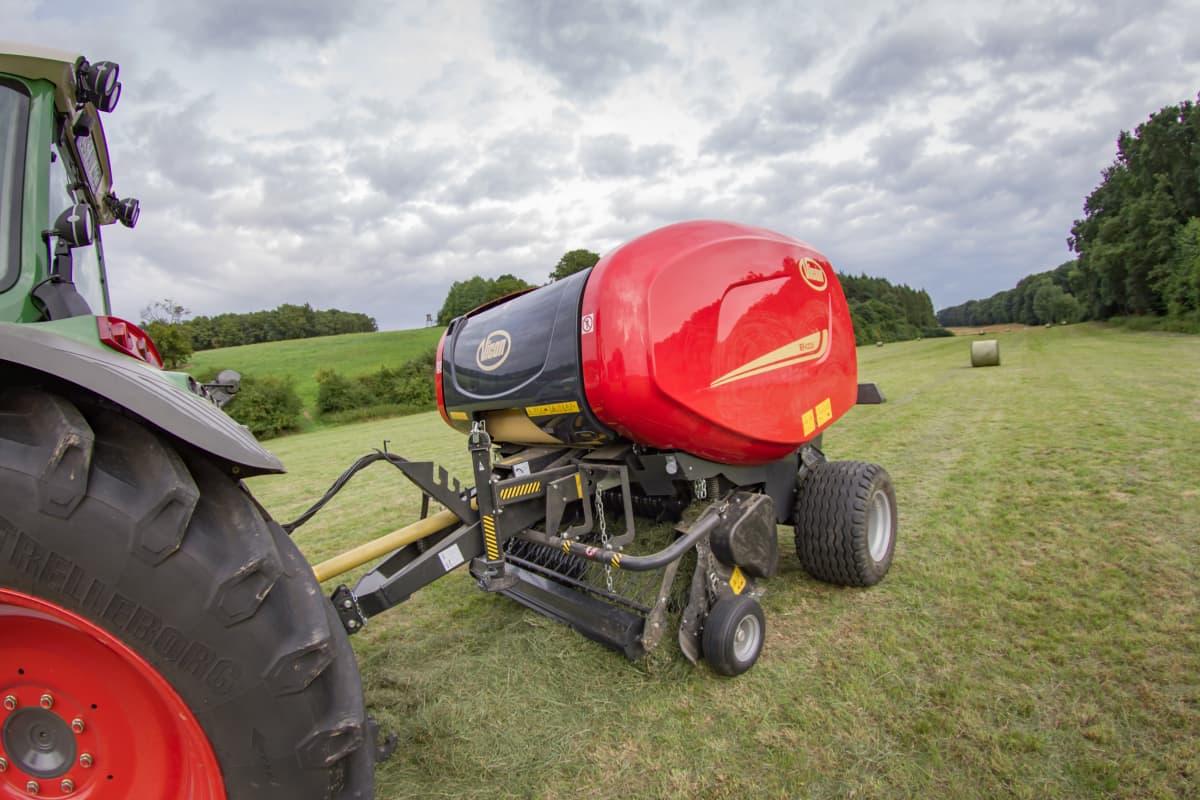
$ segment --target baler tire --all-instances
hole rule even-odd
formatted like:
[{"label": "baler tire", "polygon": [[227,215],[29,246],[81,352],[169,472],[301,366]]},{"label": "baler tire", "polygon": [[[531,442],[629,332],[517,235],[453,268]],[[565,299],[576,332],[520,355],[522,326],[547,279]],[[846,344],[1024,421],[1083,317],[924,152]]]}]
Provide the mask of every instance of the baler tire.
[{"label": "baler tire", "polygon": [[816,579],[838,585],[863,587],[877,584],[887,572],[893,559],[897,528],[896,498],[891,478],[882,466],[860,462],[847,461],[818,463],[798,488],[794,518],[797,555],[805,570]]},{"label": "baler tire", "polygon": [[750,669],[756,662],[761,652],[765,637],[765,622],[762,608],[755,598],[748,595],[733,595],[719,599],[705,618],[702,636],[702,649],[705,659],[716,673],[728,676],[740,675]]},{"label": "baler tire", "polygon": [[[65,760],[42,779],[101,800],[130,797],[190,797],[215,799],[366,800],[373,797],[374,756],[356,661],[345,632],[300,551],[235,478],[204,455],[81,392],[72,400],[40,389],[17,387],[0,390],[0,696],[13,697],[26,720],[57,731]],[[25,778],[11,756],[0,778],[0,796],[8,778],[24,793]],[[37,686],[57,699],[39,707]]]}]

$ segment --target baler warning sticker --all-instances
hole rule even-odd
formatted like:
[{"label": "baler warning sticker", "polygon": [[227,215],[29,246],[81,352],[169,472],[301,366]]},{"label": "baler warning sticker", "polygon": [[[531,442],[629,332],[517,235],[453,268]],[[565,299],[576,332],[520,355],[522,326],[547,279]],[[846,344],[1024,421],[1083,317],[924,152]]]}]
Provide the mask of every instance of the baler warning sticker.
[{"label": "baler warning sticker", "polygon": [[832,419],[832,410],[831,401],[828,397],[817,405],[815,410],[816,416],[816,422],[819,427],[827,424]]},{"label": "baler warning sticker", "polygon": [[816,424],[815,420],[814,411],[810,409],[802,415],[802,421],[803,433],[805,437],[810,436],[816,428]]},{"label": "baler warning sticker", "polygon": [[734,566],[732,574],[730,578],[729,583],[731,589],[735,595],[740,595],[746,586],[746,580],[740,569],[736,566]]},{"label": "baler warning sticker", "polygon": [[525,409],[526,414],[531,417],[548,416],[573,413],[579,413],[580,407],[576,401],[571,401],[544,405],[527,407]]},{"label": "baler warning sticker", "polygon": [[460,411],[450,411],[449,414],[450,418],[454,420],[465,421],[469,421],[469,416],[466,412]]},{"label": "baler warning sticker", "polygon": [[437,554],[442,564],[445,571],[448,572],[465,562],[464,557],[458,545],[454,544]]}]

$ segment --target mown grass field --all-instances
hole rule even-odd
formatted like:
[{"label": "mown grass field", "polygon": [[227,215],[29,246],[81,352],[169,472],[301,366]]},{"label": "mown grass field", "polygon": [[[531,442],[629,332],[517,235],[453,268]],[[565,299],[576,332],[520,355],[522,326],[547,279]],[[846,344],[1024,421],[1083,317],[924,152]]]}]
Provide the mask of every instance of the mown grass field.
[{"label": "mown grass field", "polygon": [[[879,461],[896,483],[901,525],[893,569],[881,584],[865,591],[826,586],[807,577],[796,563],[789,529],[778,530],[787,557],[764,597],[768,631],[765,650],[755,669],[734,680],[688,665],[671,639],[641,662],[631,662],[503,598],[484,595],[462,571],[428,587],[354,637],[372,714],[400,738],[400,750],[378,770],[378,798],[471,797],[607,798],[662,797],[967,798],[1200,798],[1200,338],[1081,326],[1000,333],[1001,367],[970,369],[968,339],[939,339],[859,349],[861,379],[879,381],[890,402],[853,410],[825,436],[829,457]],[[354,459],[389,438],[392,451],[443,462],[460,476],[468,474],[464,439],[431,414],[318,431],[271,442],[292,473],[252,480],[253,489],[277,518],[291,520]],[[313,561],[416,518],[416,492],[376,465],[296,536]]]},{"label": "mown grass field", "polygon": [[396,367],[435,347],[443,329],[438,327],[420,329],[332,336],[264,343],[195,352],[187,371],[198,373],[210,369],[233,369],[245,375],[259,377],[268,375],[291,379],[307,411],[315,409],[318,387],[314,377],[318,369],[329,368],[348,376],[370,373],[383,366]]}]

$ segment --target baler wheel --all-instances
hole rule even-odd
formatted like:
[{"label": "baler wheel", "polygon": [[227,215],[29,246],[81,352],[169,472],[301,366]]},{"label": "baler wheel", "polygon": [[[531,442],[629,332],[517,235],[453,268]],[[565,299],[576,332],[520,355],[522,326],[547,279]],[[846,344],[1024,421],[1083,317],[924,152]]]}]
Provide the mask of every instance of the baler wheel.
[{"label": "baler wheel", "polygon": [[860,462],[847,461],[819,463],[798,488],[794,518],[797,555],[803,566],[813,577],[832,584],[863,587],[877,584],[888,571],[893,557],[897,527],[896,499],[892,481],[882,466]]},{"label": "baler wheel", "polygon": [[139,798],[362,800],[372,797],[373,759],[357,667],[344,630],[304,558],[281,528],[266,516],[242,485],[203,455],[168,440],[127,416],[83,395],[76,401],[31,387],[0,389],[0,759],[0,797],[85,795],[96,800]]},{"label": "baler wheel", "polygon": [[752,667],[760,655],[765,636],[765,623],[762,609],[756,599],[748,595],[732,595],[721,599],[714,605],[704,622],[702,645],[704,657],[713,669],[720,674],[730,676],[740,675]]}]

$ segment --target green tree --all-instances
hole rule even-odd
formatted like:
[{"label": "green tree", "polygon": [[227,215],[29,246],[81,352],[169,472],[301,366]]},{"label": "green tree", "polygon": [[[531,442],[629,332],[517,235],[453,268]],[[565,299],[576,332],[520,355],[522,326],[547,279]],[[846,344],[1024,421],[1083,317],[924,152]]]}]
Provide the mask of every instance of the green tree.
[{"label": "green tree", "polygon": [[1160,279],[1160,285],[1169,313],[1176,316],[1200,312],[1200,218],[1194,217],[1188,221],[1186,225],[1180,228],[1176,236],[1176,251],[1171,271]]},{"label": "green tree", "polygon": [[159,321],[152,321],[144,324],[143,329],[154,343],[167,368],[176,369],[187,363],[193,352],[193,347],[189,332],[184,324],[171,324]]},{"label": "green tree", "polygon": [[141,323],[143,327],[151,322],[160,322],[173,325],[182,323],[192,312],[171,298],[166,298],[141,309]]},{"label": "green tree", "polygon": [[452,284],[442,307],[437,316],[438,324],[445,325],[455,318],[462,315],[487,302],[531,287],[528,283],[510,274],[505,274],[493,279],[489,279],[478,276],[474,276],[464,281],[457,281]]},{"label": "green tree", "polygon": [[591,267],[597,263],[600,257],[597,253],[584,249],[575,249],[565,253],[549,276],[552,281],[561,279]]},{"label": "green tree", "polygon": [[154,343],[167,368],[174,369],[186,364],[193,352],[193,344],[190,330],[185,318],[190,315],[190,311],[169,297],[141,309],[141,327]]},{"label": "green tree", "polygon": [[1117,160],[1102,173],[1103,180],[1084,202],[1085,217],[1074,224],[1068,242],[1079,255],[1075,287],[1089,315],[1101,318],[1119,314],[1159,314],[1169,310],[1164,293],[1179,266],[1177,233],[1189,218],[1200,216],[1200,108],[1190,102],[1162,108],[1132,133],[1120,132]]}]

